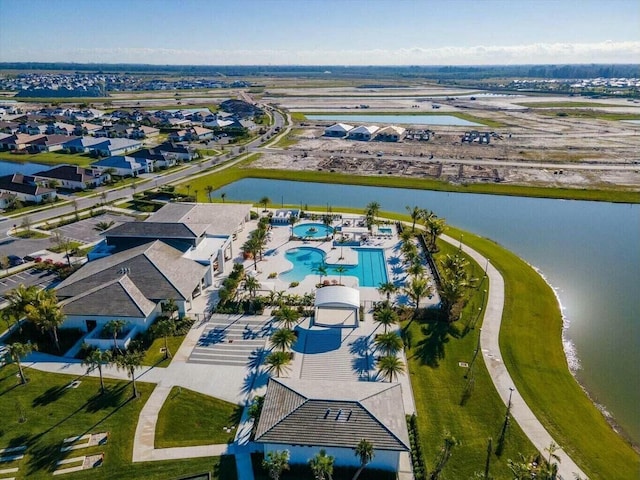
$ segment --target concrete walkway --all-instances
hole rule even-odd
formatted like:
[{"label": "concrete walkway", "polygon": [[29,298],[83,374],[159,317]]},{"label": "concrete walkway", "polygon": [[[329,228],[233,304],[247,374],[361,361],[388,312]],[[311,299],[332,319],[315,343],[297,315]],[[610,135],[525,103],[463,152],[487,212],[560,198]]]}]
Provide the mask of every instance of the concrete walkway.
[{"label": "concrete walkway", "polygon": [[[503,278],[496,268],[479,253],[462,243],[462,250],[480,265],[487,265],[487,275],[489,279],[489,288],[487,304],[480,336],[480,343],[484,360],[495,387],[506,406],[511,395],[511,414],[534,445],[546,457],[545,449],[553,443],[559,445],[546,430],[527,405],[515,386],[502,360],[499,344],[499,336],[504,304],[505,291]],[[558,470],[560,477],[565,480],[574,479],[576,474],[583,478],[587,478],[585,474],[573,461],[563,449],[559,448],[555,453],[560,459]],[[453,245],[459,245],[460,241],[442,234],[442,239]]]}]

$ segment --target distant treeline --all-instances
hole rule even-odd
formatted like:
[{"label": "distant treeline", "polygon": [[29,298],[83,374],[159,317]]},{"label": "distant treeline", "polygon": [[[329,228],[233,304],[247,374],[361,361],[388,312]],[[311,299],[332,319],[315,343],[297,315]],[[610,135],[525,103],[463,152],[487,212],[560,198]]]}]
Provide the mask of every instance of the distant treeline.
[{"label": "distant treeline", "polygon": [[356,78],[373,77],[428,78],[436,80],[474,80],[494,78],[584,79],[600,77],[609,78],[636,77],[640,76],[640,64],[587,64],[565,65],[506,65],[484,66],[299,66],[292,65],[274,66],[269,65],[237,66],[119,64],[35,63],[5,62],[0,64],[0,70],[16,70],[23,71],[34,70],[130,74],[146,75],[223,76],[282,76],[344,78]]},{"label": "distant treeline", "polygon": [[80,89],[67,89],[63,88],[59,89],[47,89],[45,88],[19,91],[15,96],[17,98],[35,98],[39,97],[46,98],[68,98],[91,97],[105,97],[109,95],[103,94],[99,87],[94,88]]}]

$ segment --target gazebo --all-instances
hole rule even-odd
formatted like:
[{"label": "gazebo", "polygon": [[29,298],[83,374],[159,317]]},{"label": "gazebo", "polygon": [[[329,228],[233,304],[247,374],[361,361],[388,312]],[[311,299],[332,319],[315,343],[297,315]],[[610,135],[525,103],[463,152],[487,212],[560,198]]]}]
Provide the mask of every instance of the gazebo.
[{"label": "gazebo", "polygon": [[334,286],[327,286],[320,288],[316,291],[314,325],[329,327],[347,327],[354,328],[358,326],[360,301],[360,292],[356,289],[340,285]]}]

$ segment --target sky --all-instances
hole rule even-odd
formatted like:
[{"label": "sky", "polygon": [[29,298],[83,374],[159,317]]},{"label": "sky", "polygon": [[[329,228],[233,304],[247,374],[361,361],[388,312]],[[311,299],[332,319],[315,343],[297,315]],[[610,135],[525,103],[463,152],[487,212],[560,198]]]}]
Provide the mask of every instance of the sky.
[{"label": "sky", "polygon": [[32,61],[37,62],[122,63],[226,65],[457,65],[599,63],[640,63],[640,0],[54,0],[0,0],[0,62]]}]

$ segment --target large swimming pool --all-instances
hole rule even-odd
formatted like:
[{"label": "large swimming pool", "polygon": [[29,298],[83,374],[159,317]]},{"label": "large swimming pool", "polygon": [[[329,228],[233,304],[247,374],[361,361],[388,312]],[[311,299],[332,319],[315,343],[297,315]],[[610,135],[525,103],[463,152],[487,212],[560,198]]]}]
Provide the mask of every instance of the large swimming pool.
[{"label": "large swimming pool", "polygon": [[[360,287],[377,287],[382,283],[386,283],[388,279],[383,249],[356,248],[358,255],[358,265],[345,266],[341,276],[354,276],[358,278]],[[279,275],[281,280],[288,282],[301,281],[308,275],[318,275],[318,267],[324,264],[325,254],[322,250],[310,247],[301,247],[288,250],[285,254],[285,258],[293,263],[293,268]],[[327,275],[339,276],[340,272],[336,270],[336,266],[326,265]]]},{"label": "large swimming pool", "polygon": [[298,237],[303,238],[325,238],[332,235],[334,231],[332,227],[324,225],[323,223],[304,223],[293,226],[293,234]]}]

